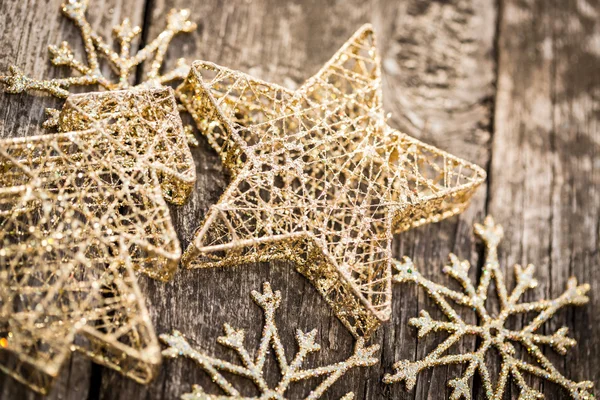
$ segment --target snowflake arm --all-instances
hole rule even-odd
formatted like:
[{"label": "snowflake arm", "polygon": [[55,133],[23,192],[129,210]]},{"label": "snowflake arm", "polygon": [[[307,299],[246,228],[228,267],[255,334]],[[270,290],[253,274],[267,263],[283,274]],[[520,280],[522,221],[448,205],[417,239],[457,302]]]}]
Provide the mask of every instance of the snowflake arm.
[{"label": "snowflake arm", "polygon": [[4,91],[8,93],[15,94],[21,93],[25,91],[38,91],[45,92],[59,98],[67,98],[70,93],[64,88],[73,85],[80,85],[95,84],[89,77],[78,77],[48,80],[42,81],[27,77],[17,66],[10,66],[8,76],[0,76],[0,83],[5,84]]},{"label": "snowflake arm", "polygon": [[405,283],[412,282],[417,284],[423,288],[439,305],[442,310],[451,321],[463,321],[451,306],[445,298],[449,299],[459,304],[467,306],[472,306],[472,301],[468,296],[435,283],[425,278],[417,271],[415,266],[410,258],[404,257],[403,262],[396,262],[395,266],[397,273],[393,278],[394,282],[399,283]]},{"label": "snowflake arm", "polygon": [[576,345],[576,341],[566,336],[568,332],[568,328],[562,326],[558,331],[551,335],[534,334],[522,331],[516,331],[506,330],[506,337],[512,340],[521,342],[524,340],[528,340],[537,345],[550,345],[558,354],[565,355],[570,348]]},{"label": "snowflake arm", "polygon": [[156,78],[161,85],[164,85],[169,83],[175,81],[183,80],[189,73],[190,69],[190,65],[182,58],[177,60],[176,65],[174,69],[162,75],[157,76]]},{"label": "snowflake arm", "polygon": [[[270,345],[272,345],[281,371],[285,374],[288,369],[288,365],[285,354],[277,329],[274,316],[275,310],[279,307],[281,300],[281,295],[279,291],[273,292],[269,284],[263,284],[263,294],[253,290],[251,294],[253,299],[263,310],[265,318],[265,323],[262,337],[256,357],[256,367],[260,372],[263,368]],[[308,353],[308,348],[303,348],[302,344],[309,346],[308,341],[302,342],[298,341],[301,347],[299,351]]]},{"label": "snowflake arm", "polygon": [[547,304],[547,308],[541,311],[538,315],[524,330],[528,332],[533,332],[547,321],[560,309],[568,305],[582,305],[587,303],[590,299],[585,295],[590,289],[590,284],[577,285],[577,280],[573,277],[569,279],[567,286],[567,290],[557,299],[550,301],[543,301]]},{"label": "snowflake arm", "polygon": [[[235,364],[208,356],[192,347],[182,334],[176,331],[172,334],[161,334],[161,340],[169,347],[162,352],[164,356],[173,358],[181,356],[194,360],[223,391],[225,395],[206,394],[200,386],[194,386],[193,391],[182,396],[183,400],[247,399],[222,376],[221,371],[232,373],[251,380],[256,386],[261,394],[260,399],[285,399],[285,394],[291,383],[322,376],[326,378],[308,395],[307,400],[319,399],[334,382],[351,368],[372,366],[378,361],[374,356],[380,346],[366,346],[363,339],[357,340],[353,354],[344,361],[327,366],[305,369],[301,368],[308,354],[320,351],[320,345],[315,342],[317,331],[303,332],[299,329],[296,333],[298,348],[296,355],[288,363],[275,320],[275,312],[281,303],[281,295],[279,291],[273,292],[269,284],[265,282],[262,293],[253,290],[252,298],[262,308],[265,320],[260,342],[254,359],[244,345],[244,330],[236,330],[225,323],[225,335],[218,338],[218,343],[232,349],[237,353],[242,365]],[[270,348],[274,352],[281,374],[281,379],[275,388],[270,389],[264,377],[264,367]],[[353,393],[348,393],[341,400],[353,400]]]},{"label": "snowflake arm", "polygon": [[221,370],[249,378],[252,378],[252,374],[245,368],[231,363],[213,358],[195,350],[192,347],[182,334],[178,331],[174,331],[171,335],[165,334],[160,336],[161,340],[170,347],[163,351],[163,356],[174,358],[179,356],[183,356],[193,360],[210,375],[212,381],[216,383],[223,391],[229,395],[239,395],[239,392],[218,372]]},{"label": "snowflake arm", "polygon": [[155,56],[148,74],[148,79],[153,79],[159,76],[159,72],[163,62],[168,46],[177,33],[188,33],[194,31],[198,26],[190,21],[189,22],[190,10],[171,10],[167,16],[167,28],[147,46],[138,52],[131,60],[131,65],[138,65],[147,59],[154,53]]}]

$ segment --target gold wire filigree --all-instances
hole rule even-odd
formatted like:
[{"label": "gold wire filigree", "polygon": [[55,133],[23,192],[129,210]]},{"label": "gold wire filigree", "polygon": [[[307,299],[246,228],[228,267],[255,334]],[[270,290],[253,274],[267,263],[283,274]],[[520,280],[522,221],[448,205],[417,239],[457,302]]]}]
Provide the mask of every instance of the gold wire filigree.
[{"label": "gold wire filigree", "polygon": [[296,263],[298,271],[310,279],[348,329],[356,336],[367,336],[390,316],[392,234],[423,224],[440,220],[463,211],[476,187],[486,178],[481,168],[418,141],[387,126],[383,112],[380,67],[372,29],[368,25],[361,28],[318,73],[295,92],[207,62],[195,62],[189,75],[178,90],[180,98],[232,174],[232,181],[218,203],[212,207],[183,258],[183,264],[189,267],[233,266],[241,263],[287,259]]},{"label": "gold wire filigree", "polygon": [[112,131],[113,143],[121,154],[125,163],[135,163],[140,169],[144,168],[156,171],[164,198],[171,203],[178,205],[184,204],[192,191],[196,177],[194,161],[189,148],[187,135],[183,127],[172,88],[161,87],[144,89],[140,88],[125,90],[71,95],[56,118],[58,130],[62,132],[88,129],[96,123],[101,123],[105,130]]},{"label": "gold wire filigree", "polygon": [[[0,141],[0,369],[39,392],[46,394],[69,352],[76,350],[144,384],[153,378],[160,362],[160,349],[133,272],[138,270],[156,279],[169,280],[174,273],[182,253],[165,200],[181,205],[191,193],[195,179],[195,167],[172,89],[159,85],[185,70],[160,76],[158,72],[167,46],[174,34],[192,29],[187,11],[169,13],[167,30],[134,57],[127,58],[131,41],[140,29],[131,28],[127,20],[114,31],[122,46],[120,55],[111,52],[85,19],[86,1],[71,1],[63,6],[63,12],[81,29],[89,64],[84,68],[65,45],[50,49],[54,65],[69,65],[83,76],[39,82],[17,73],[0,79],[10,93],[39,90],[64,98],[70,86],[99,84],[109,91],[70,95],[61,111],[52,111],[50,123],[58,133]],[[151,69],[143,86],[130,88],[127,79],[132,69],[155,53]],[[120,82],[112,85],[100,74],[97,51],[107,59],[119,74]]]},{"label": "gold wire filigree", "polygon": [[[288,361],[280,338],[275,320],[275,312],[281,303],[281,293],[277,291],[273,292],[269,283],[263,283],[263,292],[252,291],[252,298],[262,308],[265,320],[261,340],[253,357],[244,345],[245,332],[243,329],[237,330],[225,323],[224,327],[225,335],[217,339],[218,343],[232,349],[237,353],[242,365],[215,358],[193,348],[181,333],[175,330],[172,334],[163,334],[159,337],[169,347],[161,353],[166,357],[185,357],[194,360],[227,395],[214,395],[205,393],[201,386],[194,385],[193,392],[180,396],[184,400],[215,400],[284,399],[291,383],[323,377],[323,381],[305,398],[309,400],[319,399],[339,378],[352,368],[373,366],[379,360],[373,356],[379,349],[378,345],[365,346],[364,339],[360,338],[356,342],[353,354],[345,360],[331,365],[303,370],[302,366],[309,354],[317,352],[322,348],[314,341],[317,334],[316,329],[309,332],[296,331],[298,350],[293,359]],[[260,392],[259,397],[243,396],[220,372],[232,373],[251,380]],[[270,388],[265,376],[265,364],[272,349],[279,367],[281,378],[275,388]],[[354,394],[350,391],[341,399],[349,400],[354,398]]]},{"label": "gold wire filigree", "polygon": [[[394,282],[410,282],[420,285],[438,305],[449,321],[436,321],[424,310],[420,312],[420,317],[411,319],[410,324],[418,329],[420,338],[434,332],[444,332],[450,336],[424,359],[419,361],[403,360],[394,365],[395,373],[384,376],[385,383],[405,382],[407,389],[411,390],[416,384],[417,376],[420,371],[437,366],[463,363],[466,367],[461,377],[447,382],[452,389],[451,400],[471,399],[470,381],[477,371],[480,375],[486,399],[503,400],[508,381],[511,376],[521,391],[518,399],[527,400],[543,399],[544,395],[527,384],[524,373],[536,376],[564,387],[573,399],[590,400],[594,398],[589,391],[594,385],[589,381],[575,382],[563,376],[554,366],[539,346],[547,345],[563,356],[576,341],[567,336],[567,328],[563,327],[552,334],[537,333],[538,329],[553,317],[557,311],[568,305],[582,305],[588,302],[586,294],[591,288],[588,284],[579,285],[574,277],[569,279],[565,292],[555,299],[518,303],[522,296],[528,289],[535,288],[538,283],[534,276],[535,268],[532,264],[524,268],[519,265],[514,266],[516,286],[509,294],[498,260],[497,249],[503,234],[502,226],[494,224],[492,217],[488,216],[483,225],[475,224],[475,232],[485,243],[487,252],[483,273],[476,288],[468,276],[469,263],[458,259],[455,255],[450,254],[450,263],[443,271],[462,285],[464,294],[433,282],[422,276],[408,257],[402,262],[395,262],[397,273],[394,277]],[[477,335],[481,342],[475,352],[453,355],[445,353],[466,335]],[[486,354],[494,349],[500,354],[501,367],[495,388],[485,361]],[[536,317],[527,325],[519,330],[512,330],[505,326],[509,317],[525,313],[537,313]],[[489,286],[494,283],[501,308],[497,315],[491,314],[485,307]],[[451,302],[474,310],[478,318],[477,326],[468,323],[451,307]],[[517,358],[514,343],[521,344],[535,360],[536,364]]]},{"label": "gold wire filigree", "polygon": [[135,166],[123,167],[123,157],[113,146],[114,136],[100,128],[86,131],[5,140],[0,147],[0,165],[2,185],[0,189],[0,289],[1,297],[0,320],[0,369],[39,392],[46,394],[70,350],[81,350],[95,361],[111,367],[140,382],[147,382],[153,377],[160,360],[160,350],[133,272],[132,263],[154,276],[169,274],[179,255],[179,247],[155,173]]}]

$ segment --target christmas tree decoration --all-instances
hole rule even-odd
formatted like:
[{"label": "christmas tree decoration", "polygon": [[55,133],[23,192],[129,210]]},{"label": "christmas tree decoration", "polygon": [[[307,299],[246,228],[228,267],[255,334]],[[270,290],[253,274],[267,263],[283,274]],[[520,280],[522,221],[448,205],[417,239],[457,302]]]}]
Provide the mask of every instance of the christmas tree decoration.
[{"label": "christmas tree decoration", "polygon": [[[185,357],[195,361],[212,379],[226,395],[217,395],[207,394],[200,386],[195,385],[192,392],[181,396],[182,400],[253,399],[286,399],[286,392],[292,383],[321,377],[324,378],[306,398],[307,400],[318,399],[342,376],[352,368],[373,366],[378,360],[373,356],[379,349],[378,345],[365,346],[364,339],[358,339],[355,345],[354,353],[345,360],[328,366],[304,369],[302,367],[309,355],[320,350],[320,345],[315,342],[316,330],[308,332],[296,331],[298,350],[291,360],[287,359],[275,320],[275,312],[281,303],[281,293],[277,291],[273,292],[269,283],[264,283],[262,293],[253,290],[252,298],[263,310],[265,319],[259,346],[253,356],[244,345],[245,333],[244,329],[236,330],[226,323],[224,327],[225,335],[217,339],[218,343],[235,351],[242,365],[212,357],[194,349],[182,334],[176,330],[173,334],[164,334],[159,337],[169,347],[162,352],[165,357]],[[256,397],[242,395],[227,379],[221,372],[237,375],[249,379],[254,383],[260,394]],[[270,388],[265,375],[265,365],[271,349],[277,361],[282,376],[275,388]],[[354,396],[351,391],[342,398],[346,400],[351,400]]]},{"label": "christmas tree decoration", "polygon": [[[40,207],[58,207],[58,202],[68,199],[76,206],[85,207],[85,220],[98,218],[103,233],[114,240],[124,237],[135,268],[154,278],[166,281],[175,273],[181,254],[180,245],[171,221],[168,207],[164,200],[179,204],[185,200],[191,190],[195,175],[194,163],[186,143],[172,90],[168,88],[94,93],[70,96],[58,117],[59,126],[82,130],[19,138],[0,141],[0,189],[5,195],[1,224],[18,223],[25,212],[35,212]],[[22,210],[22,197],[39,190],[46,190],[62,194],[60,199],[49,196],[45,202],[25,202],[31,206]],[[82,235],[81,240],[89,239]]]},{"label": "christmas tree decoration", "polygon": [[180,98],[232,174],[232,181],[217,204],[212,207],[183,258],[183,264],[189,267],[235,266],[244,263],[286,259],[294,262],[298,270],[312,282],[348,329],[357,337],[370,335],[391,314],[391,243],[393,233],[446,218],[462,211],[476,188],[486,177],[481,168],[418,141],[387,126],[383,111],[380,66],[371,26],[361,27],[318,73],[295,92],[207,62],[195,62],[185,82],[178,90]]},{"label": "christmas tree decoration", "polygon": [[[511,293],[507,288],[503,274],[499,266],[497,249],[503,234],[502,226],[495,224],[492,218],[488,216],[483,225],[475,224],[475,232],[485,243],[487,252],[484,268],[478,286],[474,286],[468,275],[469,263],[451,255],[449,265],[444,268],[445,273],[460,283],[464,292],[459,292],[430,281],[418,272],[410,258],[396,264],[397,273],[394,277],[394,282],[417,283],[436,303],[449,320],[437,321],[425,311],[421,311],[420,316],[410,320],[410,324],[418,329],[420,339],[431,333],[440,332],[447,335],[446,339],[424,359],[416,361],[404,360],[394,364],[395,373],[384,376],[384,383],[404,382],[409,391],[416,385],[417,375],[424,369],[453,364],[462,364],[466,367],[461,377],[449,381],[448,386],[452,388],[451,399],[471,399],[472,390],[469,382],[478,371],[487,399],[503,400],[510,377],[520,389],[520,400],[544,399],[543,394],[529,385],[527,375],[536,376],[563,387],[574,400],[594,399],[590,391],[594,384],[588,381],[576,382],[564,377],[551,362],[541,347],[548,346],[563,356],[577,342],[567,336],[567,328],[563,327],[551,334],[539,332],[540,328],[561,309],[570,305],[578,306],[589,302],[586,293],[591,289],[588,284],[578,285],[575,278],[570,278],[564,293],[555,299],[529,302],[519,302],[526,291],[536,287],[538,283],[534,276],[535,268],[532,264],[524,268],[519,265],[514,266],[516,284]],[[460,354],[448,353],[452,347],[468,334],[479,338],[476,351]],[[515,330],[508,328],[506,324],[508,318],[524,313],[537,313],[536,317],[522,328]],[[485,360],[486,354],[496,351],[500,357],[501,367],[495,386]],[[501,309],[496,315],[489,312],[485,305],[490,284],[494,284]],[[457,312],[451,303],[473,309],[479,320],[476,325],[467,323]],[[522,346],[535,361],[527,361],[518,357],[515,344]]]},{"label": "christmas tree decoration", "polygon": [[70,96],[59,117],[60,126],[76,126],[87,130],[4,140],[0,146],[0,339],[4,345],[0,347],[0,369],[42,393],[47,392],[70,350],[80,350],[95,361],[113,368],[140,382],[147,382],[155,375],[160,359],[160,349],[137,285],[133,268],[159,280],[171,279],[182,253],[165,198],[177,203],[186,198],[194,171],[188,167],[192,157],[180,159],[177,155],[186,144],[172,90],[162,89],[121,91]]},{"label": "christmas tree decoration", "polygon": [[[183,65],[175,72],[159,75],[166,48],[175,33],[193,29],[186,10],[169,12],[167,30],[133,57],[128,56],[131,41],[139,31],[126,21],[114,31],[121,44],[121,54],[115,54],[91,28],[85,17],[87,2],[73,0],[63,6],[63,12],[81,29],[88,60],[86,67],[77,60],[66,44],[50,48],[53,64],[70,66],[82,76],[38,82],[12,69],[12,75],[0,79],[9,93],[38,90],[66,98],[69,86],[97,84],[108,91],[69,95],[61,111],[53,110],[48,124],[59,132],[0,141],[0,331],[0,369],[39,392],[46,394],[70,351],[80,351],[92,359],[142,383],[149,382],[155,375],[160,359],[160,348],[137,285],[134,270],[140,271],[153,278],[166,281],[175,273],[182,252],[165,200],[175,204],[183,204],[191,192],[195,179],[195,167],[172,89],[160,85],[187,72]],[[154,54],[150,71],[142,86],[131,88],[128,82],[130,71]],[[119,83],[112,84],[100,73],[99,56],[106,58],[119,75]]]}]

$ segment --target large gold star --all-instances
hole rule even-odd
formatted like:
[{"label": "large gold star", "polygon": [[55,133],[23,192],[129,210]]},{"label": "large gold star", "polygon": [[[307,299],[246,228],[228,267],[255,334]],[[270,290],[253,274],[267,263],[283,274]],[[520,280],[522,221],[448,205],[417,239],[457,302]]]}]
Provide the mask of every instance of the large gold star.
[{"label": "large gold star", "polygon": [[387,126],[383,112],[380,67],[372,28],[366,24],[352,37],[319,72],[295,92],[210,63],[197,62],[179,91],[184,103],[232,173],[233,180],[217,204],[212,207],[183,258],[183,263],[189,267],[230,266],[242,263],[285,259],[294,261],[298,270],[313,283],[348,329],[356,336],[367,336],[390,316],[391,296],[391,245],[393,233],[454,215],[464,208],[475,189],[486,177],[481,168],[418,141]]}]

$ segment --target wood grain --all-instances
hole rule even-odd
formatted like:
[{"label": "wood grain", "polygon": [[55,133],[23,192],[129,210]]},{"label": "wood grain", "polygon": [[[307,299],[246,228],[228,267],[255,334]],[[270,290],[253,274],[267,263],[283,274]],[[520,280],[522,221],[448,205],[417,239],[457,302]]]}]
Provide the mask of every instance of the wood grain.
[{"label": "wood grain", "polygon": [[[491,177],[462,216],[400,234],[394,242],[395,256],[409,255],[435,282],[450,283],[441,271],[450,251],[472,263],[471,276],[476,280],[481,267],[481,250],[472,234],[472,225],[490,211],[508,232],[500,253],[503,267],[526,261],[537,264],[541,286],[529,296],[556,296],[563,290],[567,277],[572,274],[592,284],[592,305],[560,314],[549,330],[566,324],[579,343],[566,358],[551,356],[572,379],[600,381],[599,338],[586,338],[592,329],[600,327],[600,317],[593,311],[600,303],[594,294],[600,287],[598,240],[600,233],[600,139],[598,132],[600,93],[600,32],[598,0],[580,0],[569,5],[558,0],[504,0],[499,7],[495,0],[397,1],[388,0],[358,1],[202,0],[95,1],[91,19],[100,32],[108,33],[111,26],[126,16],[144,26],[146,42],[162,31],[169,8],[190,8],[199,30],[176,38],[166,57],[170,66],[180,57],[213,61],[293,88],[312,75],[362,23],[371,22],[377,31],[384,72],[384,108],[391,113],[392,126],[487,168]],[[140,281],[158,334],[178,329],[202,348],[226,359],[232,356],[215,342],[225,322],[247,331],[249,344],[257,344],[263,317],[248,295],[267,281],[284,296],[278,315],[279,328],[290,354],[295,351],[294,330],[318,329],[322,350],[311,365],[322,365],[341,360],[352,351],[353,340],[314,289],[289,263],[244,265],[230,269],[181,270],[172,282],[164,284],[141,277]],[[379,366],[350,372],[329,391],[327,398],[336,398],[353,389],[357,399],[443,399],[450,395],[445,382],[461,374],[461,367],[454,366],[422,372],[415,390],[407,393],[402,385],[385,386],[380,380],[396,360],[422,358],[439,342],[433,338],[419,340],[407,321],[425,307],[435,318],[443,316],[423,293],[408,284],[394,288],[393,317],[372,339],[382,346]],[[77,40],[77,31],[58,15],[58,1],[0,1],[0,72],[14,62],[36,76],[56,76],[46,61],[46,44]],[[165,360],[160,374],[150,386],[142,386],[75,356],[50,397],[76,399],[175,399],[196,384],[215,390],[208,377],[187,360]],[[209,207],[217,200],[229,181],[217,157],[202,137],[198,148],[193,149],[198,178],[192,198],[184,207],[172,207],[173,219],[185,248]],[[59,104],[49,99],[1,95],[0,100],[0,137],[33,134],[43,119],[43,106]],[[10,379],[0,376],[0,399],[36,398]],[[292,399],[309,392],[314,381],[292,387]],[[549,400],[564,396],[551,385],[541,385]],[[475,339],[464,339],[459,350],[474,349]],[[482,398],[478,380],[474,384],[474,398]],[[276,380],[278,372],[273,364],[270,377]],[[232,380],[251,391],[247,382]]]},{"label": "wood grain", "polygon": [[[565,325],[579,345],[562,358],[549,350],[545,354],[572,380],[592,380],[597,386],[600,380],[600,360],[597,355],[598,337],[592,332],[600,327],[600,320],[595,310],[600,304],[597,294],[599,278],[599,203],[600,134],[599,130],[600,53],[594,44],[599,40],[600,19],[600,2],[581,1],[570,4],[559,1],[510,1],[505,3],[502,10],[499,40],[499,74],[496,100],[495,129],[490,177],[489,212],[505,225],[506,237],[501,253],[501,264],[507,268],[515,263],[536,265],[540,286],[526,296],[530,299],[541,297],[555,298],[564,291],[568,277],[572,275],[592,285],[591,301],[585,308],[570,309],[557,315],[545,328],[549,333]],[[567,395],[553,385],[531,380],[532,384],[544,393],[548,399],[563,398]]]}]

